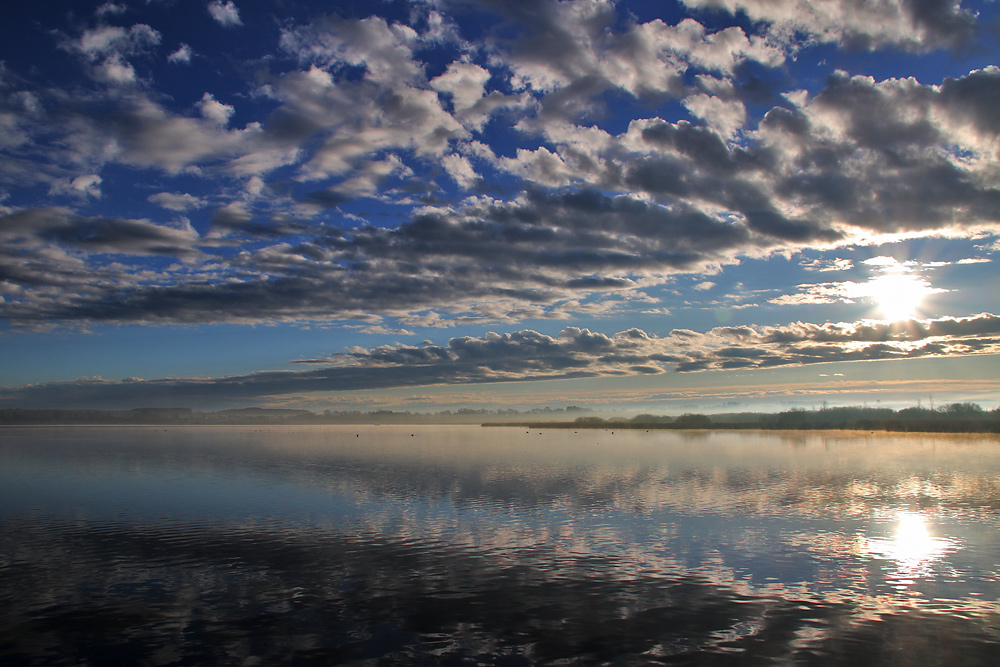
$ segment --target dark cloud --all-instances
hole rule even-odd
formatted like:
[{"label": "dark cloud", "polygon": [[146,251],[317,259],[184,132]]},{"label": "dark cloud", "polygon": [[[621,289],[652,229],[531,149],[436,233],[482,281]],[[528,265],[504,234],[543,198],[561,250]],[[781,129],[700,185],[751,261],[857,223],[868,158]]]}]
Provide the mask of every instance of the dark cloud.
[{"label": "dark cloud", "polygon": [[[55,321],[179,322],[351,319],[361,313],[412,312],[432,308],[454,313],[473,308],[475,299],[512,299],[511,308],[534,304],[551,305],[563,298],[635,287],[634,274],[695,271],[715,262],[726,261],[747,244],[751,233],[740,224],[720,220],[685,206],[666,207],[625,196],[610,197],[591,191],[559,193],[535,191],[512,203],[481,199],[460,208],[426,211],[395,229],[367,226],[348,232],[318,228],[296,230],[301,240],[245,250],[216,268],[213,281],[196,272],[184,280],[174,276],[168,284],[141,284],[100,288],[92,295],[77,295],[72,304],[25,300],[11,305],[8,316],[23,323]],[[135,221],[81,221],[62,211],[57,224],[35,226],[32,233],[49,243],[109,253],[115,240],[119,247],[152,252],[163,250],[165,241],[177,236],[195,244],[198,235]],[[250,230],[252,218],[243,207],[231,206],[214,213],[215,225],[238,231]],[[9,225],[26,216],[53,217],[50,211],[16,213]]]},{"label": "dark cloud", "polygon": [[[67,307],[77,299],[85,301],[107,297],[123,286],[142,280],[170,280],[165,274],[159,274],[148,267],[136,268],[129,264],[137,258],[162,258],[195,262],[201,257],[199,235],[190,225],[166,226],[143,220],[82,217],[65,208],[41,208],[23,210],[0,216],[0,284],[4,293],[4,316],[16,322],[19,311],[29,313],[48,308]],[[29,315],[29,320],[37,324],[40,320]]]},{"label": "dark cloud", "polygon": [[877,82],[870,78],[839,74],[831,78],[828,86],[797,114],[782,112],[768,114],[762,125],[767,133],[777,131],[772,146],[780,151],[795,150],[795,157],[780,164],[775,191],[786,202],[808,207],[817,220],[841,221],[862,229],[883,232],[942,229],[956,225],[996,224],[1000,218],[1000,187],[986,172],[986,161],[965,159],[964,151],[985,159],[984,151],[998,139],[995,101],[1000,95],[1000,70],[989,68],[958,79],[948,79],[938,88],[919,84],[912,79]]},{"label": "dark cloud", "polygon": [[304,202],[316,205],[324,209],[332,209],[346,203],[352,199],[348,195],[332,190],[328,189],[314,191],[307,193],[303,200]]},{"label": "dark cloud", "polygon": [[915,25],[928,35],[928,44],[932,46],[942,46],[961,49],[967,47],[975,35],[976,23],[976,15],[963,7],[955,0],[903,0],[902,6]]}]

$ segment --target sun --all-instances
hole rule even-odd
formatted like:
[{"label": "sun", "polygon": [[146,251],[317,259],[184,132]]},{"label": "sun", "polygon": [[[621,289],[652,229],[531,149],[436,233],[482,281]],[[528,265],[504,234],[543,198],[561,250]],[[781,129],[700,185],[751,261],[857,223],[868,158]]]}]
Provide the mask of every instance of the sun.
[{"label": "sun", "polygon": [[924,300],[928,295],[942,291],[931,287],[927,280],[910,274],[900,273],[889,273],[871,279],[866,283],[856,284],[853,297],[870,299],[886,320],[895,321],[909,319],[918,316]]}]

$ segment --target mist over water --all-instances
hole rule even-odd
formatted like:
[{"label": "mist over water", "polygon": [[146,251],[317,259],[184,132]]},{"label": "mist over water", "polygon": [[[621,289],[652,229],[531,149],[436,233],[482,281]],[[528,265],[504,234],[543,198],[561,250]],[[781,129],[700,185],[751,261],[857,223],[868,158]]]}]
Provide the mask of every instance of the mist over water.
[{"label": "mist over water", "polygon": [[522,665],[765,664],[993,665],[1000,650],[1000,442],[996,436],[900,435],[804,432],[530,431],[520,427],[321,427],[11,428],[0,430],[0,664],[448,664]]}]

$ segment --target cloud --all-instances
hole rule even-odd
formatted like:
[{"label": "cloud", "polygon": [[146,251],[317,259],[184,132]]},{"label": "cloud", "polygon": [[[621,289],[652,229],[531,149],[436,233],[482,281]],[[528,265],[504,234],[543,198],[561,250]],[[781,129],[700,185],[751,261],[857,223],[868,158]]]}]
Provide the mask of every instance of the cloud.
[{"label": "cloud", "polygon": [[183,42],[177,49],[168,56],[168,62],[175,64],[189,64],[194,54],[190,46]]},{"label": "cloud", "polygon": [[[701,208],[723,209],[744,218],[751,230],[796,247],[824,247],[851,242],[868,243],[889,237],[931,233],[950,235],[999,229],[1000,189],[993,166],[1000,140],[988,100],[1000,90],[1000,69],[989,67],[933,86],[910,79],[877,80],[837,72],[816,96],[792,95],[792,107],[776,106],[766,113],[756,129],[743,129],[751,141],[732,144],[716,130],[683,121],[672,123],[659,118],[634,119],[625,134],[611,135],[598,130],[549,125],[550,146],[535,150],[519,149],[515,158],[496,159],[494,166],[553,187],[572,185],[643,193],[665,203],[682,201]],[[717,117],[711,122],[725,131],[737,127]]]},{"label": "cloud", "polygon": [[[66,208],[22,209],[0,216],[0,293],[3,294],[5,315],[16,320],[19,313],[64,308],[78,299],[86,301],[144,284],[171,279],[167,272],[156,271],[143,264],[142,258],[159,257],[193,263],[200,255],[197,247],[199,236],[186,220],[170,226],[156,224],[147,220],[78,216]],[[45,328],[48,324],[36,319],[29,328]]]},{"label": "cloud", "polygon": [[53,182],[50,187],[50,193],[57,194],[68,194],[80,198],[100,198],[101,194],[100,185],[103,179],[99,176],[95,174],[84,174],[71,179],[69,178],[61,179]]},{"label": "cloud", "polygon": [[861,322],[818,325],[801,323],[768,327],[720,327],[704,333],[678,330],[659,338],[636,328],[608,335],[570,326],[554,337],[529,330],[452,338],[446,345],[383,345],[372,348],[353,348],[310,363],[333,362],[326,367],[306,370],[272,371],[217,378],[110,381],[99,379],[47,383],[0,389],[0,405],[27,407],[45,404],[78,407],[113,404],[135,406],[191,404],[213,404],[294,394],[411,387],[450,384],[474,384],[549,379],[630,376],[675,370],[680,372],[717,371],[851,361],[905,359],[1000,352],[1000,317],[986,313],[972,317],[878,323]]},{"label": "cloud", "polygon": [[[78,298],[77,306],[56,313],[46,307],[33,314],[29,303],[12,312],[33,321],[43,317],[69,321],[176,322],[306,320],[348,320],[363,312],[401,315],[431,308],[457,315],[486,313],[504,319],[516,312],[537,312],[589,294],[612,293],[658,282],[664,275],[703,271],[734,256],[752,237],[744,226],[717,219],[683,206],[666,207],[624,196],[608,197],[595,192],[552,193],[536,192],[510,202],[477,197],[458,207],[426,208],[395,229],[365,226],[349,232],[326,228],[298,228],[296,241],[249,249],[226,261],[228,279],[211,284],[196,281],[144,286],[127,291],[110,290],[95,299]],[[215,213],[214,223],[221,230],[249,230],[254,216],[246,206],[235,201]],[[187,205],[184,197],[156,195],[158,204]],[[50,238],[53,243],[71,243],[70,231]],[[62,213],[67,229],[84,221]],[[52,213],[32,209],[18,215],[43,217]]]},{"label": "cloud", "polygon": [[825,260],[817,259],[800,261],[800,264],[805,270],[823,272],[840,271],[851,270],[854,266],[853,260],[838,258],[829,260]]},{"label": "cloud", "polygon": [[[949,292],[947,289],[932,287],[930,281],[925,278],[900,271],[898,266],[881,264],[874,263],[883,273],[863,282],[848,281],[807,284],[798,285],[798,293],[783,295],[769,299],[768,303],[784,305],[822,304],[839,302],[852,303],[862,300],[870,301],[884,310],[899,312],[918,309],[920,305],[927,296]],[[873,258],[877,260],[892,258]]]},{"label": "cloud", "polygon": [[136,24],[127,29],[117,26],[111,26],[103,25],[89,30],[85,30],[80,37],[65,44],[66,48],[77,51],[92,61],[112,55],[131,55],[144,52],[152,46],[159,44],[161,38],[159,32],[145,24]]},{"label": "cloud", "polygon": [[204,207],[207,203],[205,200],[187,193],[175,193],[161,192],[149,196],[147,200],[169,210],[181,212],[187,211]]},{"label": "cloud", "polygon": [[223,158],[244,155],[255,144],[261,133],[259,125],[252,124],[241,130],[226,130],[225,124],[232,112],[232,107],[219,103],[207,93],[197,105],[203,118],[191,118],[173,114],[146,96],[138,95],[123,100],[113,113],[99,116],[83,115],[77,117],[73,129],[80,141],[95,144],[95,150],[112,151],[116,162],[138,166],[155,167],[174,175],[194,165],[209,165]]},{"label": "cloud", "polygon": [[105,2],[97,8],[96,12],[97,16],[114,15],[119,15],[124,13],[127,11],[127,7],[123,4],[111,2]]},{"label": "cloud", "polygon": [[127,58],[148,53],[151,49],[160,43],[161,34],[146,24],[136,24],[127,29],[117,26],[101,25],[92,29],[84,30],[80,37],[76,39],[64,41],[61,47],[82,57],[89,75],[97,81],[114,86],[128,86],[138,83],[138,76]]},{"label": "cloud", "polygon": [[[421,37],[410,27],[373,17],[364,20],[327,19],[283,33],[281,43],[283,49],[309,65],[309,70],[289,72],[268,88],[268,93],[282,104],[264,124],[268,136],[283,142],[310,142],[318,146],[303,164],[300,179],[315,180],[341,176],[373,154],[392,150],[410,152],[419,159],[437,159],[447,153],[451,142],[469,138],[469,134],[459,121],[444,109],[438,94],[426,80],[423,64],[415,59],[413,50],[421,44]],[[344,66],[362,67],[365,73],[361,80],[347,80],[339,72]],[[485,113],[478,106],[475,114]]]},{"label": "cloud", "polygon": [[9,244],[24,244],[28,247],[54,244],[94,253],[131,254],[151,254],[171,256],[182,255],[193,252],[193,247],[199,238],[197,232],[188,226],[183,228],[170,227],[153,223],[147,220],[79,216],[64,208],[47,208],[18,211],[0,217],[0,239]]},{"label": "cloud", "polygon": [[888,0],[877,2],[862,0],[788,0],[780,3],[767,0],[681,0],[688,7],[706,10],[722,9],[732,14],[743,13],[753,21],[768,24],[771,39],[792,44],[800,35],[819,42],[831,42],[852,49],[872,50],[889,46],[895,46],[915,51],[931,50],[943,47],[963,48],[973,39],[976,15],[963,7],[955,0]]},{"label": "cloud", "polygon": [[228,124],[229,119],[235,111],[234,107],[218,102],[211,93],[205,92],[202,98],[198,103],[197,106],[203,117],[222,127]]},{"label": "cloud", "polygon": [[[847,40],[861,29],[834,3],[715,2],[763,23],[715,30],[715,21],[644,22],[616,14],[613,2],[478,3],[502,21],[476,44],[463,42],[458,23],[428,10],[410,25],[381,18],[325,17],[281,24],[280,53],[259,70],[253,84],[238,113],[210,92],[173,101],[143,86],[129,60],[150,53],[161,35],[148,25],[92,27],[61,44],[91,72],[133,87],[85,83],[71,93],[14,83],[0,90],[0,181],[6,186],[32,184],[56,198],[93,199],[112,189],[110,165],[147,169],[159,180],[149,201],[172,211],[191,211],[213,201],[205,235],[175,244],[180,260],[208,252],[220,263],[214,283],[196,274],[163,273],[127,290],[96,281],[79,299],[34,306],[27,298],[8,312],[17,325],[53,316],[68,322],[349,321],[365,313],[405,320],[434,311],[445,321],[564,316],[685,273],[713,272],[740,259],[918,235],[958,236],[1000,230],[1000,187],[995,166],[1000,140],[994,101],[1000,93],[1000,68],[988,67],[932,85],[911,79],[877,79],[838,72],[814,93],[790,90],[757,121],[760,106],[743,97],[743,67],[779,67],[790,53],[780,7],[802,9],[803,32],[823,40]],[[910,42],[885,41],[899,25],[918,26],[923,46],[946,42],[944,28],[967,15],[956,5],[928,1],[872,5],[889,23],[871,25],[868,45]],[[96,270],[103,262],[66,232],[50,236],[51,254],[33,257],[34,267],[61,272],[68,258]],[[366,199],[412,211],[390,223],[369,224],[337,213]],[[590,124],[611,101],[624,99],[638,116],[629,123]],[[653,114],[665,95],[688,107],[692,120],[671,122]],[[67,221],[95,234],[91,217],[68,212]],[[169,180],[195,176],[207,190],[197,193]],[[167,59],[180,64],[191,56],[184,44]],[[234,4],[215,2],[208,7],[239,17]],[[262,107],[267,112],[237,128],[236,121]],[[836,297],[813,290],[787,299]],[[49,205],[17,214],[48,216]],[[943,16],[940,26],[919,17]],[[446,59],[431,64],[430,49]],[[149,250],[139,243],[135,262]],[[484,183],[498,184],[487,197]]]},{"label": "cloud", "polygon": [[452,103],[454,117],[467,129],[482,131],[493,113],[501,109],[526,108],[530,106],[530,98],[527,94],[513,95],[506,95],[497,91],[486,92],[486,85],[493,75],[489,70],[474,63],[455,61],[450,64],[445,72],[429,81],[429,85],[435,90],[449,95]]},{"label": "cloud", "polygon": [[374,16],[364,19],[345,19],[337,17],[326,17],[311,24],[284,31],[281,36],[281,45],[284,50],[297,56],[301,62],[325,68],[341,63],[364,68],[368,79],[382,84],[412,82],[422,78],[423,71],[421,65],[413,58],[413,48],[420,44],[420,36],[412,27],[399,23],[391,23],[380,17]]},{"label": "cloud", "polygon": [[243,25],[238,9],[232,0],[228,0],[224,3],[220,0],[214,0],[208,4],[207,9],[212,18],[223,27],[229,28]]},{"label": "cloud", "polygon": [[686,97],[682,103],[691,113],[705,121],[707,125],[717,131],[722,137],[731,138],[742,128],[745,121],[746,115],[744,104],[737,100],[724,100],[718,97],[701,94]]},{"label": "cloud", "polygon": [[986,97],[1000,90],[1000,69],[990,67],[957,79],[947,79],[939,86],[924,86],[912,79],[877,81],[868,77],[834,74],[823,91],[795,110],[772,109],[764,118],[757,136],[772,158],[777,171],[773,188],[784,206],[808,210],[814,217],[868,232],[891,233],[996,225],[1000,191],[988,165],[997,146],[997,127],[988,120]]},{"label": "cloud", "polygon": [[631,21],[621,26],[612,2],[552,2],[503,5],[498,11],[518,23],[520,30],[508,40],[496,39],[491,45],[496,63],[504,63],[512,71],[511,86],[516,90],[528,90],[539,102],[537,116],[521,119],[522,129],[545,132],[549,125],[600,117],[607,111],[605,94],[611,91],[621,91],[634,98],[647,99],[682,96],[686,88],[684,77],[689,70],[696,69],[730,75],[746,62],[758,62],[769,67],[780,66],[786,59],[782,49],[757,36],[747,36],[739,26],[711,32],[694,19],[685,19],[672,26],[659,19],[643,23]]}]

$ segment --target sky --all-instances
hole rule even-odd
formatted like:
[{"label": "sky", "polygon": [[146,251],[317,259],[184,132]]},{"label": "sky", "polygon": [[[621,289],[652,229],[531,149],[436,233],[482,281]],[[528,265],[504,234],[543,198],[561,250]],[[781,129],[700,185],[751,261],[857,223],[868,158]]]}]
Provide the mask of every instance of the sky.
[{"label": "sky", "polygon": [[866,404],[901,407],[973,400],[990,409],[1000,404],[1000,8],[994,0],[681,0],[674,2],[439,0],[340,2],[303,0],[55,0],[43,3],[5,3],[0,24],[0,407],[127,408],[180,406],[206,410],[252,406],[339,410],[525,409],[564,406],[670,414]]}]

